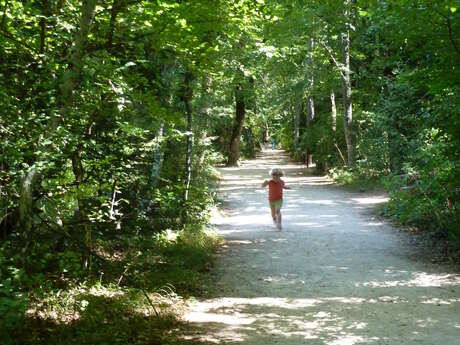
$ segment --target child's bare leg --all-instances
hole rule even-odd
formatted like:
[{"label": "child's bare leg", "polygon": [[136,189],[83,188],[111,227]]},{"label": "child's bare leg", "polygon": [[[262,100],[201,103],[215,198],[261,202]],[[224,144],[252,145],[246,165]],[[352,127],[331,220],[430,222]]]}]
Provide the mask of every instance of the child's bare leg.
[{"label": "child's bare leg", "polygon": [[273,206],[273,208],[271,208],[271,215],[274,222],[276,222],[276,210]]},{"label": "child's bare leg", "polygon": [[281,220],[282,222],[281,212],[279,208],[277,209],[276,210],[276,221],[278,228],[281,228]]}]

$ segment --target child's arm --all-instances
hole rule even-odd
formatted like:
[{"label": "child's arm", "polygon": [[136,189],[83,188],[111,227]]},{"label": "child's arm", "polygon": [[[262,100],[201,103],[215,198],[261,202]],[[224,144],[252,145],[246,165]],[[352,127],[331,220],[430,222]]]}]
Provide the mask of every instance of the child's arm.
[{"label": "child's arm", "polygon": [[284,185],[283,188],[286,189],[291,189],[291,187]]},{"label": "child's arm", "polygon": [[267,181],[266,179],[261,185],[262,188],[266,187],[269,183],[268,179]]}]

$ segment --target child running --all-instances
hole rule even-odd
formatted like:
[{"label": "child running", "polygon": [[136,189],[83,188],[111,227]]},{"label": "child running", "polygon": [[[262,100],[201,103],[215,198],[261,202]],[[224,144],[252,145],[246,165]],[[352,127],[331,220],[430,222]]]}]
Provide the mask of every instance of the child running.
[{"label": "child running", "polygon": [[261,187],[269,186],[269,192],[268,197],[271,210],[271,215],[275,224],[280,231],[282,227],[281,209],[283,202],[283,189],[289,189],[291,188],[286,186],[284,181],[280,178],[284,175],[281,169],[276,168],[271,170],[272,180],[266,180],[262,183]]}]

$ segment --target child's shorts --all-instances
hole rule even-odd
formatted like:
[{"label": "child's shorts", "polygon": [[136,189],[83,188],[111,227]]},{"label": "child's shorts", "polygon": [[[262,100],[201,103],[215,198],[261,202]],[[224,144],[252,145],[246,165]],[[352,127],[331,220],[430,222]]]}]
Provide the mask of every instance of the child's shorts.
[{"label": "child's shorts", "polygon": [[277,199],[279,200],[269,201],[270,207],[272,209],[281,209],[283,202],[283,200],[281,199]]}]

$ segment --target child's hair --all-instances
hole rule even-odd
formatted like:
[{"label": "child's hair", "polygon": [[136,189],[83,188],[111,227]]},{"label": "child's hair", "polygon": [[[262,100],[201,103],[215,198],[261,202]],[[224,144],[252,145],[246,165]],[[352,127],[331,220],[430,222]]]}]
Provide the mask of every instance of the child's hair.
[{"label": "child's hair", "polygon": [[270,175],[276,175],[280,177],[282,177],[284,175],[282,170],[278,168],[274,168],[270,171]]}]

